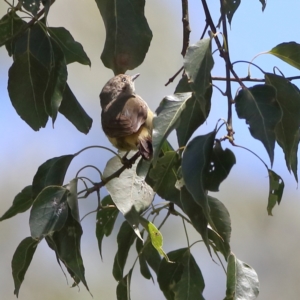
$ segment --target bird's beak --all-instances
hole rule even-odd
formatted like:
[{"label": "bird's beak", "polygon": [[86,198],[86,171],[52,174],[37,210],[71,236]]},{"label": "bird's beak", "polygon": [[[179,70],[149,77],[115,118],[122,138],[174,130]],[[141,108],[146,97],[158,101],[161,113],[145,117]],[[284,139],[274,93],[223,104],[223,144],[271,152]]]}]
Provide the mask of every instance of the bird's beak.
[{"label": "bird's beak", "polygon": [[131,77],[132,81],[133,81],[140,76],[140,73],[138,73],[132,76]]}]

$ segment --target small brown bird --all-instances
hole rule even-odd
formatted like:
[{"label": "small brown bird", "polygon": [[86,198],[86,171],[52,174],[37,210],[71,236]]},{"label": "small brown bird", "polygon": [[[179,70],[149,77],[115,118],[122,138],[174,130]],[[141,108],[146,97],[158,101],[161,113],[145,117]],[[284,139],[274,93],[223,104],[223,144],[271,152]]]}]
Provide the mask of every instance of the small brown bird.
[{"label": "small brown bird", "polygon": [[135,92],[134,80],[141,74],[137,74],[132,76],[121,74],[110,79],[103,88],[100,94],[100,101],[102,109],[101,117],[103,130],[112,144],[118,149],[124,151],[139,150],[143,158],[147,160],[151,159],[153,150],[152,147],[152,126],[153,114],[144,100],[139,96]]}]

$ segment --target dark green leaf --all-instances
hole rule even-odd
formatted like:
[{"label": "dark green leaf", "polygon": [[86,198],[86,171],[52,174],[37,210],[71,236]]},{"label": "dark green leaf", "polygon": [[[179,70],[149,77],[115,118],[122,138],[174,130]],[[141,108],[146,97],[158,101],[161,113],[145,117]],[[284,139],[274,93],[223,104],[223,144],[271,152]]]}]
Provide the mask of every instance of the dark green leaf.
[{"label": "dark green leaf", "polygon": [[136,244],[136,249],[138,254],[140,267],[140,271],[142,275],[143,276],[147,279],[152,279],[153,283],[154,282],[146,260],[146,258],[143,252],[143,241],[142,243],[141,239],[137,239]]},{"label": "dark green leaf", "polygon": [[180,206],[180,192],[175,186],[177,179],[176,173],[179,166],[179,157],[177,152],[173,151],[168,151],[163,156],[158,159],[156,165],[150,170],[149,175],[152,183],[152,187],[155,192],[162,198],[172,202]]},{"label": "dark green leaf", "polygon": [[272,210],[276,204],[280,204],[282,198],[284,187],[284,183],[281,177],[273,171],[272,170],[268,170],[269,176],[269,191],[268,204],[267,208],[268,214],[272,216]]},{"label": "dark green leaf", "polygon": [[68,190],[62,187],[56,186],[48,186],[39,193],[32,206],[30,214],[30,218],[29,222],[31,233],[32,238],[36,239],[41,240],[44,236],[49,235],[56,231],[59,231],[64,225],[67,219],[68,213],[67,198]]},{"label": "dark green leaf", "polygon": [[73,217],[78,223],[80,223],[79,208],[78,203],[77,186],[78,182],[78,178],[75,178],[70,181],[70,183],[65,187],[68,189],[67,202]]},{"label": "dark green leaf", "polygon": [[68,168],[71,162],[75,155],[63,155],[65,156],[55,157],[48,160],[39,167],[33,179],[32,190],[32,196],[34,200],[38,194],[46,187],[50,185],[63,185],[64,178]]},{"label": "dark green leaf", "polygon": [[259,284],[258,277],[254,269],[245,263],[236,258],[235,254],[231,254],[228,259],[227,274],[227,281],[226,298],[223,300],[253,300],[257,298],[259,293]]},{"label": "dark green leaf", "polygon": [[262,10],[263,12],[266,6],[266,0],[259,0],[262,4]]},{"label": "dark green leaf", "polygon": [[116,295],[117,293],[117,299],[120,300],[130,300],[130,287],[131,279],[133,268],[132,268],[126,276],[120,280],[117,286]]},{"label": "dark green leaf", "polygon": [[182,165],[182,173],[186,187],[193,197],[194,201],[202,207],[204,215],[211,226],[214,227],[213,223],[210,217],[208,200],[207,197],[207,192],[204,185],[205,183],[205,178],[210,160],[211,155],[213,148],[216,131],[213,131],[205,135],[194,138],[187,146],[183,154]]},{"label": "dark green leaf", "polygon": [[156,115],[153,120],[153,134],[152,138],[153,148],[153,165],[155,165],[160,153],[161,148],[164,142],[173,129],[177,128],[181,120],[181,114],[185,108],[186,102],[192,95],[191,93],[184,93],[180,94],[177,94],[165,97],[161,102],[159,106],[156,111]]},{"label": "dark green leaf", "polygon": [[63,96],[63,99],[59,108],[59,112],[67,118],[77,129],[79,131],[86,134],[88,133],[92,125],[92,120],[82,107],[71,90],[68,84],[66,84]]},{"label": "dark green leaf", "polygon": [[205,189],[212,191],[219,191],[219,186],[223,180],[227,177],[231,169],[236,162],[235,157],[232,151],[228,149],[223,150],[220,141],[216,139],[212,153],[210,162],[208,172],[205,177]]},{"label": "dark green leaf", "polygon": [[126,262],[130,248],[134,241],[136,237],[135,233],[127,221],[124,221],[121,226],[121,227],[117,236],[118,249],[116,254],[115,257],[113,267],[113,274],[114,278],[118,281],[122,280],[123,276],[123,273]]},{"label": "dark green leaf", "polygon": [[[216,242],[215,242],[215,246],[216,246],[218,251],[219,251],[223,254],[226,261],[231,251],[230,248],[231,226],[231,221],[229,213],[227,209],[223,203],[214,197],[208,196],[208,201],[210,209],[210,213],[211,219],[212,219],[216,229],[217,233],[221,239],[220,243]],[[213,237],[212,235],[209,235],[209,237]],[[216,241],[215,237],[213,241]],[[219,247],[221,243],[221,245],[220,249]]]},{"label": "dark green leaf", "polygon": [[[209,113],[211,105],[212,87],[208,87],[204,96],[206,102],[205,109],[205,113],[202,112],[199,101],[196,98],[194,94],[186,101],[185,108],[181,115],[181,119],[185,121],[179,123],[178,127],[176,128],[177,136],[179,147],[185,146],[188,141],[197,128],[204,123]],[[187,75],[184,75],[178,84],[176,88],[175,93],[181,93],[192,92],[192,89],[189,84]]]},{"label": "dark green leaf", "polygon": [[107,206],[114,205],[113,200],[112,202],[111,196],[106,196],[101,202],[102,208],[97,212],[96,221],[96,235],[98,243],[98,246],[101,258],[102,260],[102,242],[104,235],[108,236],[110,235],[112,231],[119,212],[119,210],[115,207],[105,207]]},{"label": "dark green leaf", "polygon": [[12,267],[12,274],[14,281],[15,288],[14,293],[18,298],[20,287],[23,281],[28,268],[30,264],[38,244],[38,241],[35,240],[30,237],[27,237],[19,244],[13,256],[11,265]]},{"label": "dark green leaf", "polygon": [[76,221],[73,217],[71,212],[69,210],[67,220],[63,228],[59,231],[54,232],[52,236],[48,237],[48,241],[51,240],[51,248],[55,251],[58,258],[63,262],[70,274],[73,278],[76,286],[79,282],[79,279],[83,283],[85,287],[89,290],[84,275],[85,271],[81,255],[80,242],[81,242],[82,230],[80,223]]},{"label": "dark green leaf", "polygon": [[148,264],[153,270],[157,275],[159,268],[159,267],[161,260],[161,258],[157,250],[155,249],[149,239],[145,243],[143,251],[143,254]]},{"label": "dark green leaf", "polygon": [[202,293],[205,286],[203,277],[201,272],[194,258],[190,252],[189,248],[182,248],[168,253],[168,257],[175,263],[168,263],[166,260],[162,260],[160,266],[157,280],[161,289],[165,295],[166,299],[188,299],[192,300],[197,299],[198,300],[204,299]]},{"label": "dark green leaf", "polygon": [[261,141],[265,147],[270,158],[271,164],[272,166],[274,158],[275,136],[275,128],[281,119],[282,113],[280,106],[276,99],[276,91],[274,87],[270,85],[257,85],[247,89],[241,90],[235,99],[237,113],[239,118],[245,119],[249,127],[250,132],[253,137]]},{"label": "dark green leaf", "polygon": [[101,58],[105,66],[113,70],[115,74],[125,73],[128,70],[134,69],[142,63],[148,50],[152,37],[152,33],[149,27],[146,19],[144,15],[145,0],[133,0],[129,3],[122,0],[110,1],[112,0],[96,0],[99,9],[106,29],[106,39]]},{"label": "dark green leaf", "polygon": [[44,7],[44,17],[46,21],[50,8],[51,4],[52,4],[52,0],[42,0],[42,3]]},{"label": "dark green leaf", "polygon": [[35,16],[36,16],[38,11],[39,11],[40,7],[41,0],[22,0],[22,5],[27,11],[31,13]]},{"label": "dark green leaf", "polygon": [[17,194],[13,201],[12,206],[4,213],[0,219],[0,221],[10,218],[16,215],[16,214],[24,212],[30,208],[32,204],[34,199],[32,197],[32,185],[25,187],[21,192]]},{"label": "dark green leaf", "polygon": [[293,170],[292,171],[295,177],[296,181],[298,181],[297,171],[297,167],[298,163],[297,156],[300,133],[299,131],[300,123],[300,93],[298,88],[288,80],[283,77],[276,75],[267,73],[269,74],[265,74],[266,83],[273,85],[277,92],[277,100],[279,103],[283,112],[282,118],[275,128],[276,140],[282,149],[285,155],[286,164],[289,171]]},{"label": "dark green leaf", "polygon": [[208,102],[205,96],[207,92],[207,89],[211,86],[210,71],[212,70],[214,63],[211,51],[211,38],[199,40],[195,45],[188,46],[187,52],[184,58],[184,67],[189,79],[190,86],[194,92],[196,97],[200,104],[201,111],[206,118],[206,116],[208,106]]},{"label": "dark green leaf", "polygon": [[223,2],[223,10],[225,10],[221,13],[225,13],[227,17],[229,23],[231,26],[231,22],[234,14],[238,8],[240,4],[241,0],[227,0]]},{"label": "dark green leaf", "polygon": [[185,213],[189,218],[193,226],[200,234],[202,238],[202,239],[206,246],[210,255],[212,255],[211,252],[208,236],[208,222],[203,212],[203,210],[201,206],[195,202],[192,196],[188,191],[185,186],[183,186],[180,191],[180,197],[182,208]]},{"label": "dark green leaf", "polygon": [[287,63],[294,67],[298,69],[300,69],[300,44],[299,44],[295,42],[288,42],[286,43],[282,43],[278,45],[271,49],[268,53],[276,56]]},{"label": "dark green leaf", "polygon": [[82,64],[91,66],[91,63],[81,44],[75,41],[73,37],[70,32],[66,29],[62,27],[54,28],[56,27],[48,27],[48,32],[49,30],[50,35],[59,45],[64,54],[66,61],[67,64],[74,63],[72,62],[77,62]]}]

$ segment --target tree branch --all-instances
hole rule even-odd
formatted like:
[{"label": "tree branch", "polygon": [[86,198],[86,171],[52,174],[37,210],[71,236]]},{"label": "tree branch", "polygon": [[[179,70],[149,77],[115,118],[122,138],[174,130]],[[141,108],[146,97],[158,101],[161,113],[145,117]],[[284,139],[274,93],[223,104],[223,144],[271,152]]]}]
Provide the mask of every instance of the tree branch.
[{"label": "tree branch", "polygon": [[185,56],[187,49],[189,45],[189,38],[191,30],[190,28],[189,19],[188,4],[188,0],[182,0],[182,14],[183,32],[183,44],[181,53],[183,57]]},{"label": "tree branch", "polygon": [[[245,82],[265,82],[265,79],[263,78],[251,78],[247,76],[248,77],[240,77],[238,81],[235,77],[230,77],[229,81],[230,80],[232,82],[237,82],[241,81]],[[225,81],[228,79],[225,77],[213,76],[211,77],[212,81]],[[300,78],[300,76],[293,76],[289,77],[286,77],[284,78],[290,81],[295,80],[299,80]]]},{"label": "tree branch", "polygon": [[174,80],[184,68],[183,66],[170,78],[169,79],[167,83],[164,85],[166,86],[173,82]]}]

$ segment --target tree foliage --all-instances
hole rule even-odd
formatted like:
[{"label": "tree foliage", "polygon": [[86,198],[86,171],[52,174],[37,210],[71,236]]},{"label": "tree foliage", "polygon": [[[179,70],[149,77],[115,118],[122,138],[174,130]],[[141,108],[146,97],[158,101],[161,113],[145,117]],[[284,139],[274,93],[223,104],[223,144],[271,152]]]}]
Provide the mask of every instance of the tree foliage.
[{"label": "tree foliage", "polygon": [[[114,278],[118,281],[116,293],[118,299],[130,299],[130,283],[133,271],[138,260],[141,275],[147,279],[157,280],[160,288],[166,299],[203,299],[204,279],[192,252],[194,244],[190,244],[187,230],[187,247],[165,253],[163,249],[163,238],[160,229],[172,213],[195,228],[211,256],[227,264],[227,287],[225,299],[255,299],[259,292],[258,278],[254,269],[237,258],[230,247],[231,223],[229,212],[222,202],[208,193],[217,191],[236,163],[235,154],[224,146],[225,142],[252,152],[234,141],[234,125],[232,119],[234,113],[248,125],[251,135],[262,143],[270,159],[269,165],[254,153],[264,165],[269,179],[269,196],[267,202],[267,211],[270,216],[275,205],[280,203],[284,189],[284,181],[272,168],[274,160],[274,148],[277,143],[283,150],[287,168],[298,182],[297,174],[300,115],[300,93],[297,86],[283,74],[264,72],[252,62],[264,74],[260,84],[253,83],[250,72],[247,78],[241,78],[236,72],[230,58],[227,27],[232,21],[241,1],[220,1],[220,16],[218,24],[213,20],[206,0],[200,1],[206,17],[206,24],[200,40],[195,45],[189,45],[189,21],[188,0],[182,0],[183,28],[182,67],[168,82],[174,81],[181,72],[174,94],[164,97],[156,111],[153,123],[153,158],[150,163],[139,158],[139,153],[130,153],[127,162],[117,153],[108,161],[104,171],[98,170],[101,181],[95,183],[80,175],[80,169],[71,182],[65,182],[65,175],[74,157],[95,146],[88,147],[76,153],[51,158],[39,167],[31,183],[16,195],[11,207],[1,216],[0,222],[30,209],[29,223],[31,236],[23,239],[12,257],[12,273],[17,297],[38,244],[44,239],[55,254],[59,265],[63,264],[77,286],[80,282],[89,290],[85,277],[85,270],[80,248],[82,232],[78,203],[78,197],[86,198],[93,193],[97,194],[99,203],[96,218],[96,236],[101,257],[103,238],[110,236],[120,211],[125,218],[117,237],[118,248],[112,269]],[[75,62],[85,65],[92,65],[81,44],[75,40],[66,28],[48,26],[47,17],[55,0],[23,0],[14,5],[7,2],[10,8],[0,21],[0,46],[5,46],[13,61],[9,70],[8,91],[13,106],[20,117],[35,131],[45,127],[49,118],[55,123],[60,112],[81,132],[87,134],[92,126],[92,120],[77,99],[67,82],[68,76],[67,65]],[[106,31],[106,38],[101,58],[104,66],[119,74],[135,68],[143,63],[151,43],[152,33],[144,13],[145,0],[133,0],[130,5],[125,1],[96,0]],[[212,92],[220,89],[211,73],[214,67],[214,55],[217,51],[226,66],[226,90],[222,93],[228,103],[228,120],[215,120],[216,125],[213,131],[193,137],[197,129],[206,121],[210,114]],[[267,53],[275,56],[295,68],[300,69],[300,44],[290,42],[276,45]],[[135,242],[137,259],[125,275],[124,270],[130,250]],[[171,131],[176,131],[179,148],[175,149],[166,141]],[[167,216],[161,224],[155,224],[155,217],[150,220],[151,215],[158,215],[161,210],[167,210]],[[233,98],[231,87],[233,80],[241,86],[239,92]],[[156,194],[166,201],[154,208],[151,204]],[[99,190],[105,186],[110,195],[100,199]],[[77,192],[78,180],[83,181],[86,189]],[[267,2],[260,0],[263,11]],[[221,28],[222,34],[217,32],[216,26]],[[220,134],[225,127],[226,134]]]}]

